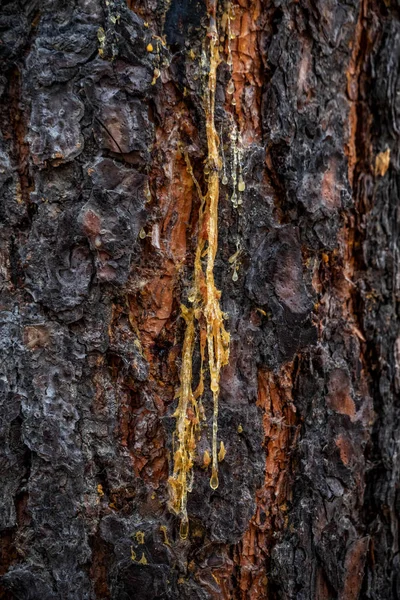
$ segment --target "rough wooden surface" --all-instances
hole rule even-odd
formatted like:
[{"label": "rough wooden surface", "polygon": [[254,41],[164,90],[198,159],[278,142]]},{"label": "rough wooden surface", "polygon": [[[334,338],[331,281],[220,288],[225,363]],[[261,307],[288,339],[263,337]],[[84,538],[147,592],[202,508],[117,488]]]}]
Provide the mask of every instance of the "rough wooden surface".
[{"label": "rough wooden surface", "polygon": [[[193,489],[188,500],[190,527],[186,541],[179,537],[179,518],[168,508],[168,488],[184,329],[180,304],[189,305],[198,232],[199,195],[187,161],[204,194],[207,187],[207,140],[204,96],[209,68],[209,4],[204,0],[3,0],[0,9],[0,211],[1,359],[0,444],[0,598],[28,600],[206,600],[211,599],[394,600],[400,597],[399,552],[400,336],[398,314],[400,284],[398,242],[400,98],[400,6],[397,0],[219,0],[217,18],[222,61],[218,69],[214,123],[227,176],[220,173],[219,240],[214,273],[231,339],[229,365],[221,371],[219,435],[228,452],[219,466],[220,486],[212,491],[204,453],[211,451],[212,396],[206,391],[203,401],[206,418],[196,452]],[[199,379],[200,353],[193,354],[194,386]],[[240,192],[232,174],[243,177],[245,189]]]}]

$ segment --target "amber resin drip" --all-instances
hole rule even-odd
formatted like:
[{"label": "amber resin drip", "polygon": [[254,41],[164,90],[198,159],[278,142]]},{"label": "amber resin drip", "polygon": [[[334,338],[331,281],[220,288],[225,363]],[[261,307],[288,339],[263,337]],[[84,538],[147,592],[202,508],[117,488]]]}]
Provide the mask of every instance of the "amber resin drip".
[{"label": "amber resin drip", "polygon": [[[174,415],[177,421],[174,441],[177,446],[174,450],[174,464],[173,473],[169,480],[171,495],[171,508],[181,516],[181,537],[185,538],[188,534],[187,495],[192,483],[194,457],[202,413],[202,409],[198,400],[202,396],[204,388],[203,366],[206,348],[211,392],[213,397],[212,442],[211,475],[210,486],[215,490],[218,486],[218,452],[217,447],[218,425],[218,407],[220,372],[222,367],[228,363],[229,355],[229,335],[224,326],[224,318],[220,305],[221,292],[216,288],[214,278],[214,266],[218,243],[218,221],[219,175],[221,164],[219,153],[219,139],[216,131],[214,118],[217,69],[220,62],[218,46],[219,42],[216,21],[217,0],[208,2],[208,9],[210,24],[207,36],[209,47],[209,67],[208,82],[205,99],[206,128],[208,153],[204,172],[208,176],[206,194],[202,194],[200,186],[194,176],[188,156],[186,155],[187,168],[192,176],[201,200],[199,212],[199,230],[194,269],[194,284],[189,296],[192,308],[182,307],[182,314],[186,323],[186,327],[183,350],[178,407]],[[200,380],[197,388],[193,393],[192,386],[192,366],[195,341],[195,320],[199,327],[201,362]]]}]

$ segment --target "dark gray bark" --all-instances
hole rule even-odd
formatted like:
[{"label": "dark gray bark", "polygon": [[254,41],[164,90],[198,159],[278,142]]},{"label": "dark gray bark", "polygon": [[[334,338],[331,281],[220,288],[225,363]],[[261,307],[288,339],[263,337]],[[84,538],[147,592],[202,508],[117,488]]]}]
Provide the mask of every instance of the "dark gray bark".
[{"label": "dark gray bark", "polygon": [[[399,599],[399,512],[400,374],[398,210],[400,107],[400,6],[397,0],[219,0],[216,17],[220,48],[213,126],[220,140],[219,239],[214,273],[230,337],[230,361],[221,371],[218,438],[228,451],[219,464],[219,488],[212,490],[206,452],[211,452],[212,404],[209,375],[205,368],[204,419],[195,456],[193,489],[188,496],[189,536],[181,540],[179,516],[170,511],[168,478],[173,471],[173,441],[185,326],[180,305],[190,306],[199,228],[200,193],[206,196],[213,168],[208,141],[206,91],[209,85],[212,1],[98,0],[3,0],[0,11],[0,189],[1,364],[0,439],[0,598],[28,600],[227,599]],[[200,379],[201,320],[199,316],[193,358],[193,390]]]}]

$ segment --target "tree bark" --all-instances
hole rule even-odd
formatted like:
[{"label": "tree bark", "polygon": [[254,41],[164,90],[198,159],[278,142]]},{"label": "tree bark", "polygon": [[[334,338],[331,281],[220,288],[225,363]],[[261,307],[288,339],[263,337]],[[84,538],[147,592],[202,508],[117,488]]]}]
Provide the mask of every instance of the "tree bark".
[{"label": "tree bark", "polygon": [[0,467],[0,598],[28,600],[289,599],[400,599],[399,559],[400,409],[399,253],[400,7],[398,0],[142,0],[3,0],[0,10],[0,141],[1,233],[0,244],[2,377]]}]

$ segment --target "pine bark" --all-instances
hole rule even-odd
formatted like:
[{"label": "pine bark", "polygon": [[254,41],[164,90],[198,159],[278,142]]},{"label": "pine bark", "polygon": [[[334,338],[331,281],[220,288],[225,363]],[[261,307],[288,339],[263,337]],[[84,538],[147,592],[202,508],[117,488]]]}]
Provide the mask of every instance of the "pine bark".
[{"label": "pine bark", "polygon": [[[399,561],[400,403],[399,257],[400,7],[398,0],[132,0],[2,0],[0,11],[0,219],[1,359],[0,442],[0,598],[27,600],[267,600],[400,599]],[[194,311],[195,337],[191,363],[193,391],[204,376],[203,410],[194,457],[192,490],[188,494],[189,531],[185,540],[180,533],[181,515],[173,513],[170,479],[176,454],[176,412],[182,377],[182,352],[186,327],[185,310],[191,307],[199,241],[203,240],[202,266],[210,240],[203,237],[210,216],[199,217],[212,180],[218,188],[218,245],[213,272],[230,341],[229,364],[221,368],[218,419],[219,476],[219,488],[210,488],[213,404],[202,310]],[[215,105],[210,135],[210,49],[216,28],[219,42]],[[218,144],[218,157],[210,155],[210,138]]]}]

